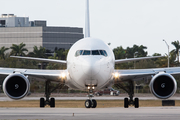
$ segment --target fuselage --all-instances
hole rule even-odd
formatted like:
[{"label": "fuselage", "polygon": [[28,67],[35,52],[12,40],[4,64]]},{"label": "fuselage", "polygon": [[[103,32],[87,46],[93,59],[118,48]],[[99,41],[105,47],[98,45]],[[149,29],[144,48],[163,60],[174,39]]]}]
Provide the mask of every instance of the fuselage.
[{"label": "fuselage", "polygon": [[67,56],[67,72],[68,70],[67,84],[70,88],[77,89],[87,89],[88,86],[94,86],[96,90],[97,89],[100,89],[104,87],[108,87],[111,83],[112,79],[112,74],[114,70],[114,66],[115,60],[113,52],[111,48],[105,43],[101,40],[92,38],[85,38],[76,42],[71,48]]}]

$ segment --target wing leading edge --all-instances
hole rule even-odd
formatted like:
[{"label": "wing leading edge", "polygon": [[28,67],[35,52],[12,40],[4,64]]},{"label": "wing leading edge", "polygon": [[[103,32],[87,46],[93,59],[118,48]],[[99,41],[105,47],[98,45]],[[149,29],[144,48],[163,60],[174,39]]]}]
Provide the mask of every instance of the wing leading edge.
[{"label": "wing leading edge", "polygon": [[26,57],[14,56],[10,56],[10,57],[15,58],[26,59],[31,60],[35,60],[47,62],[51,62],[64,64],[68,63],[64,60],[60,60],[50,59],[38,58],[30,57]]},{"label": "wing leading edge", "polygon": [[143,60],[148,59],[161,58],[166,56],[154,56],[152,57],[145,57],[133,58],[123,59],[115,60],[115,64],[128,62],[135,61]]},{"label": "wing leading edge", "polygon": [[151,77],[157,74],[162,72],[167,73],[173,75],[179,75],[180,73],[180,67],[173,67],[169,68],[160,68],[146,69],[142,69],[126,70],[115,70],[114,73],[118,75],[115,76],[117,76],[117,80],[118,79],[121,81],[133,80],[134,81],[138,80],[147,79],[149,77]]},{"label": "wing leading edge", "polygon": [[67,74],[67,70],[42,70],[36,69],[38,70],[34,69],[24,69],[8,68],[0,68],[0,75],[4,75],[7,76],[12,74],[17,73],[21,74],[26,75],[31,78],[35,80],[44,80],[57,81],[57,82],[61,81],[62,77],[61,78],[62,74]]}]

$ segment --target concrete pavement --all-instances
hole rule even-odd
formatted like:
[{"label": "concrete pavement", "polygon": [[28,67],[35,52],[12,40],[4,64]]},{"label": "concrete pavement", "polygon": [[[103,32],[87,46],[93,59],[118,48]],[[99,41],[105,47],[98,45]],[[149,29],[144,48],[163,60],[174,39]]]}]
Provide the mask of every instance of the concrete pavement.
[{"label": "concrete pavement", "polygon": [[171,120],[179,120],[180,116],[180,107],[142,107],[140,108],[126,108],[128,109],[122,108],[97,108],[93,109],[79,108],[0,108],[0,119],[2,120],[7,119],[5,120],[14,119],[35,119],[46,120],[50,119],[57,120]]}]

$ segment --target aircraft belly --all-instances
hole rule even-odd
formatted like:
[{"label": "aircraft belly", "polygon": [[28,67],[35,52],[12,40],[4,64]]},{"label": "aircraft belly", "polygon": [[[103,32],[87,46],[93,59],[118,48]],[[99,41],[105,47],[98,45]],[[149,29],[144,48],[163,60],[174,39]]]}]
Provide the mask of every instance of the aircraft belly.
[{"label": "aircraft belly", "polygon": [[[70,68],[69,69],[69,83],[67,82],[69,86],[70,87],[74,89],[79,89],[84,90],[82,89],[87,89],[87,86],[94,86],[96,90],[97,89],[101,89],[103,87],[110,85],[109,83],[110,83],[112,77],[112,73],[114,69],[113,64],[110,63],[112,62],[107,62],[106,59],[100,59],[100,61],[93,64],[94,63],[90,63],[94,60],[93,59],[88,62],[90,64],[84,63],[83,63],[84,61],[80,59],[75,59],[73,63],[72,61]],[[95,58],[94,62],[96,60]],[[75,63],[77,64],[74,64]],[[93,66],[90,66],[91,65]]]},{"label": "aircraft belly", "polygon": [[101,71],[98,77],[98,84],[97,89],[102,89],[104,87],[109,87],[109,82],[112,82],[111,79],[112,81],[112,76],[111,71],[112,70],[108,71],[104,70],[106,71]]},{"label": "aircraft belly", "polygon": [[83,80],[88,79],[87,75],[85,76],[86,75],[82,75],[84,74],[82,69],[81,65],[77,65],[77,63],[75,66],[75,64],[71,66],[73,68],[69,69],[69,76],[68,81],[70,82],[67,83],[69,87],[73,88],[72,89],[76,88],[77,89],[82,89],[80,90],[85,89],[85,81]]}]

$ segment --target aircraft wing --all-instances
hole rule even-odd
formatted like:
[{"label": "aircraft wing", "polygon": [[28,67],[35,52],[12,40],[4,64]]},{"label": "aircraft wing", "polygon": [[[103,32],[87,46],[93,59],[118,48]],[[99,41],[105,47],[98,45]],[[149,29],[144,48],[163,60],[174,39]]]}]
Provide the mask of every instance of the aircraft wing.
[{"label": "aircraft wing", "polygon": [[57,81],[61,81],[62,77],[62,75],[67,73],[67,70],[49,70],[33,69],[24,69],[8,68],[0,68],[0,76],[4,76],[3,75],[7,76],[11,74],[16,73],[23,74],[28,76],[28,78],[36,80],[46,80]]},{"label": "aircraft wing", "polygon": [[28,57],[14,56],[10,56],[10,57],[23,59],[34,60],[42,61],[47,62],[51,62],[58,63],[65,64],[68,63],[64,60],[61,60],[49,59],[40,58]]},{"label": "aircraft wing", "polygon": [[165,56],[154,56],[152,57],[145,57],[133,58],[123,59],[115,60],[115,64],[128,62],[135,61],[143,60],[148,59],[161,58]]},{"label": "aircraft wing", "polygon": [[151,77],[159,73],[163,73],[161,72],[167,73],[173,75],[180,75],[180,67],[174,67],[170,68],[160,68],[146,69],[142,69],[126,70],[116,70],[113,72],[117,75],[115,75],[117,80],[118,78],[120,81],[133,80],[133,81],[140,80],[144,80],[148,78],[148,77],[152,78]]}]

